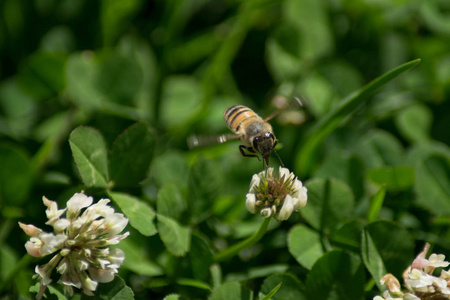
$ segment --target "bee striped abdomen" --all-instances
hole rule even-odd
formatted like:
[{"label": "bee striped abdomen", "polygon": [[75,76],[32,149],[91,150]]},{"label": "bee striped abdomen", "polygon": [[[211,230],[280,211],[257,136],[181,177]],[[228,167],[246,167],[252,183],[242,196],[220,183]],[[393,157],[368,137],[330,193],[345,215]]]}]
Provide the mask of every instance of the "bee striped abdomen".
[{"label": "bee striped abdomen", "polygon": [[225,121],[227,125],[233,132],[237,133],[241,127],[241,125],[244,125],[249,122],[260,117],[254,112],[254,111],[247,107],[242,105],[233,105],[226,109],[223,116]]}]

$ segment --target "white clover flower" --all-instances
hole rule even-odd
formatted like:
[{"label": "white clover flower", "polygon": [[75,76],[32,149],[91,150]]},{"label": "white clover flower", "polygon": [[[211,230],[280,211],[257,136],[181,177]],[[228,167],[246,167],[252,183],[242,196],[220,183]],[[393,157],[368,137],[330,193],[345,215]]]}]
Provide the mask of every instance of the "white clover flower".
[{"label": "white clover flower", "polygon": [[[383,295],[385,297],[378,296],[377,300],[388,299],[418,300],[421,299],[450,299],[450,290],[449,286],[450,282],[450,272],[448,271],[442,270],[439,277],[433,275],[433,271],[438,267],[446,267],[450,264],[445,259],[445,255],[432,253],[427,260],[426,255],[430,248],[430,244],[426,243],[422,252],[418,254],[410,266],[403,272],[404,285],[407,290],[404,294],[400,289],[400,285],[397,279],[390,274],[385,275],[381,281],[382,284],[386,284],[388,291],[385,291]],[[401,296],[401,298],[392,298],[392,296],[397,297]]]},{"label": "white clover flower", "polygon": [[409,276],[410,277],[405,279],[405,283],[412,287],[415,290],[421,288],[427,287],[432,285],[434,281],[434,277],[424,272],[417,269],[414,269],[408,274]]},{"label": "white clover flower", "polygon": [[446,261],[445,260],[445,255],[432,253],[428,259],[430,263],[429,265],[435,267],[447,267],[450,263]]},{"label": "white clover flower", "polygon": [[405,300],[419,300],[421,299],[417,296],[413,294],[409,293],[405,293],[402,299]]},{"label": "white clover flower", "polygon": [[[68,200],[66,209],[59,210],[56,203],[43,197],[44,204],[47,208],[46,213],[48,220],[47,224],[53,227],[55,233],[47,233],[32,225],[27,225],[19,222],[20,227],[32,238],[24,245],[31,256],[40,257],[54,253],[55,254],[49,262],[41,266],[36,266],[34,278],[40,278],[40,290],[37,296],[38,300],[42,298],[47,286],[52,281],[51,276],[54,270],[62,276],[58,282],[63,284],[65,293],[73,296],[73,287],[80,289],[87,295],[92,296],[97,287],[99,282],[111,282],[125,258],[122,250],[116,248],[111,250],[107,247],[118,243],[129,235],[129,232],[119,235],[129,222],[121,213],[115,213],[113,208],[107,205],[110,199],[102,199],[97,203],[92,205],[93,198],[87,196],[83,193],[76,193]],[[61,218],[65,212],[67,218]],[[81,211],[86,208],[82,214]]]},{"label": "white clover flower", "polygon": [[253,214],[258,213],[267,218],[274,216],[278,221],[286,220],[291,216],[294,211],[298,211],[306,205],[307,201],[307,190],[296,176],[286,168],[280,166],[277,177],[274,174],[274,169],[270,168],[257,174],[253,175],[250,185],[250,189],[246,196],[246,208]]}]

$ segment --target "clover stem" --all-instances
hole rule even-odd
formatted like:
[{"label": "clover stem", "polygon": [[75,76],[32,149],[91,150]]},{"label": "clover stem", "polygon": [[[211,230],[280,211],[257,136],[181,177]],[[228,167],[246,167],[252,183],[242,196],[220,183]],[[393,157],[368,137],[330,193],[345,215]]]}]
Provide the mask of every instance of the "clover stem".
[{"label": "clover stem", "polygon": [[257,232],[248,238],[214,255],[214,262],[220,262],[229,258],[237,254],[242,250],[252,246],[260,240],[264,235],[267,230],[269,224],[272,217],[268,218],[264,218]]}]

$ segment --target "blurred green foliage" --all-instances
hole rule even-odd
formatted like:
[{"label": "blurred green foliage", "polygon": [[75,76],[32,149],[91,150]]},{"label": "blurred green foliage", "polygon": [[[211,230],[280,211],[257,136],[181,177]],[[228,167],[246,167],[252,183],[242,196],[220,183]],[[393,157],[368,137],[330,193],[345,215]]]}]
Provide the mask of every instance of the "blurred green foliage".
[{"label": "blurred green foliage", "polygon": [[[427,240],[434,246],[433,252],[450,255],[450,120],[450,2],[446,0],[376,1],[316,0],[195,0],[175,1],[0,0],[0,289],[3,295],[28,297],[34,265],[28,264],[11,277],[15,265],[24,254],[26,237],[16,224],[18,220],[44,228],[45,216],[42,195],[63,204],[75,192],[82,190],[98,199],[108,197],[130,220],[131,236],[119,245],[127,253],[120,277],[111,284],[121,288],[115,295],[107,285],[97,292],[105,298],[124,295],[150,299],[298,299],[373,299],[384,271],[399,276]],[[264,117],[273,113],[272,99],[277,95],[305,100],[304,123],[281,125],[282,119],[270,121],[281,146],[278,151],[285,165],[299,176],[309,189],[309,204],[283,224],[273,220],[263,240],[228,261],[213,265],[213,253],[255,233],[262,217],[249,215],[244,204],[252,174],[261,171],[261,162],[240,156],[237,141],[189,151],[185,140],[191,135],[215,135],[229,132],[222,118],[223,111],[232,104],[245,104]],[[274,157],[269,164],[279,165]]]}]

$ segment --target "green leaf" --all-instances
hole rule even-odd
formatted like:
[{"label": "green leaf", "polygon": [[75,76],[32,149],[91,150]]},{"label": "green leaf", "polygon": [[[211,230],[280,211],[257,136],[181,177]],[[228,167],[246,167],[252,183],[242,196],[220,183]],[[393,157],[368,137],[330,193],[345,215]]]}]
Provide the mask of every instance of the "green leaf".
[{"label": "green leaf", "polygon": [[333,104],[333,102],[336,92],[326,78],[317,72],[312,72],[301,81],[298,87],[302,92],[307,99],[314,99],[314,101],[308,102],[308,109],[315,118],[320,118],[329,111],[330,108]]},{"label": "green leaf", "polygon": [[14,268],[18,262],[18,258],[16,253],[9,245],[5,244],[3,244],[0,248],[0,258],[2,263],[2,267],[0,270],[0,278],[4,281]]},{"label": "green leaf", "polygon": [[0,145],[0,197],[5,205],[19,206],[23,205],[28,197],[34,181],[34,172],[30,160],[24,152],[19,149],[5,145]]},{"label": "green leaf", "polygon": [[109,1],[101,1],[101,13],[100,11],[102,30],[103,44],[106,46],[113,46],[116,40],[119,35],[126,31],[128,26],[131,21],[139,11],[142,5],[142,1],[137,0],[127,1],[113,1],[107,0]]},{"label": "green leaf", "polygon": [[191,264],[192,273],[195,278],[203,281],[208,282],[210,278],[210,268],[213,263],[213,256],[211,252],[210,247],[203,238],[198,235],[194,234],[193,233],[190,247],[189,256]]},{"label": "green leaf", "polygon": [[446,12],[442,10],[444,3],[444,1],[441,5],[439,1],[434,1],[430,2],[426,1],[422,3],[419,9],[420,14],[426,26],[433,32],[438,34],[442,34],[446,36],[450,34],[450,21]]},{"label": "green leaf", "polygon": [[111,102],[128,105],[132,105],[135,96],[140,89],[143,81],[143,72],[134,57],[114,51],[103,53],[99,58],[99,62],[94,82],[95,88]]},{"label": "green leaf", "polygon": [[334,244],[338,245],[342,248],[351,250],[354,252],[359,252],[361,244],[361,233],[366,223],[364,223],[361,221],[356,219],[354,220],[350,220],[346,222],[335,231],[332,235],[331,239]]},{"label": "green leaf", "polygon": [[387,274],[387,272],[380,254],[375,243],[370,235],[369,231],[363,230],[362,242],[361,251],[363,260],[365,265],[369,271],[373,278],[377,286],[380,291],[385,291],[386,287],[380,283],[382,277]]},{"label": "green leaf", "polygon": [[153,235],[157,232],[154,224],[154,220],[156,215],[152,208],[142,201],[134,197],[127,194],[115,192],[108,192],[109,196],[118,204],[120,208],[129,220],[131,226],[138,230],[142,235],[149,236]]},{"label": "green leaf", "polygon": [[334,44],[331,33],[331,27],[328,21],[326,5],[319,1],[311,0],[298,1],[294,0],[288,0],[283,3],[282,12],[286,21],[294,25],[299,32],[301,40],[300,46],[301,56],[303,60],[313,61],[318,58],[327,54],[332,50]]},{"label": "green leaf", "polygon": [[[361,249],[364,262],[377,283],[386,272],[391,273],[397,278],[401,278],[403,272],[413,259],[414,241],[407,230],[393,223],[386,221],[377,221],[367,225],[364,229]],[[386,269],[383,268],[382,263]]]},{"label": "green leaf", "polygon": [[[66,298],[64,294],[57,289],[50,285],[47,285],[47,289],[45,294],[47,294],[47,297],[51,299],[66,300],[68,300],[68,298]],[[39,282],[34,285],[30,287],[29,291],[33,293],[38,293],[40,289],[40,284]],[[55,296],[48,296],[49,294]]]},{"label": "green leaf", "polygon": [[154,152],[155,140],[155,134],[145,123],[135,123],[123,132],[116,140],[113,145],[110,157],[110,166],[111,180],[113,180],[116,186],[123,187],[135,185],[145,178],[149,169],[149,165]]},{"label": "green leaf", "polygon": [[349,155],[348,151],[337,151],[334,147],[332,152],[326,155],[324,160],[314,174],[313,178],[319,177],[324,179],[331,178],[338,179],[348,183],[354,194],[356,200],[360,199],[364,195],[365,175],[365,164],[358,154]]},{"label": "green leaf", "polygon": [[124,261],[123,267],[130,270],[135,273],[145,276],[159,276],[164,274],[164,269],[148,258],[148,254],[142,246],[142,245],[134,242],[129,238],[128,238],[121,241],[117,247],[123,250],[125,254],[126,259]]},{"label": "green leaf", "polygon": [[392,191],[396,192],[408,189],[413,186],[414,182],[414,169],[410,167],[402,166],[398,167],[388,167],[373,169],[368,172],[368,178],[373,182],[380,185],[384,185],[388,191]]},{"label": "green leaf", "polygon": [[151,176],[159,186],[166,184],[164,183],[172,182],[182,187],[186,187],[187,183],[189,168],[185,157],[181,153],[173,151],[168,151],[154,158],[152,163],[151,170]]},{"label": "green leaf", "polygon": [[304,64],[300,57],[300,37],[297,30],[290,24],[281,23],[274,31],[268,39],[266,48],[267,54],[268,67],[272,75],[276,80],[278,82],[283,82],[283,80],[297,76],[304,69]]},{"label": "green leaf", "polygon": [[403,147],[400,141],[392,134],[388,132],[377,129],[368,132],[354,147],[354,153],[363,159],[367,169],[382,167],[386,165],[397,165],[404,164],[405,155]]},{"label": "green leaf", "polygon": [[[416,185],[419,195],[420,203],[439,214],[448,213],[450,202],[450,156],[433,155],[426,158],[422,163],[420,168],[421,174],[417,177]],[[425,205],[424,201],[426,198],[428,202]]]},{"label": "green leaf", "polygon": [[207,299],[212,300],[250,300],[250,296],[248,290],[244,289],[239,283],[235,282],[228,282],[214,288],[209,298]]},{"label": "green leaf", "polygon": [[307,183],[306,186],[308,190],[308,204],[303,208],[301,212],[303,216],[312,227],[321,232],[327,233],[331,233],[339,223],[345,221],[352,216],[352,214],[354,207],[354,200],[353,195],[349,187],[344,182],[333,179],[328,180],[322,179],[315,179]]},{"label": "green leaf", "polygon": [[181,278],[176,281],[178,285],[189,287],[193,287],[199,289],[205,290],[207,291],[211,291],[212,288],[206,283],[202,281],[194,279],[188,278]]},{"label": "green leaf", "polygon": [[276,286],[263,298],[261,299],[264,300],[268,300],[272,299],[272,298],[277,292],[281,287],[282,285],[281,281],[277,286]]},{"label": "green leaf", "polygon": [[368,222],[372,222],[376,220],[379,212],[383,204],[385,198],[386,190],[386,186],[382,185],[380,188],[371,198],[370,201],[370,205],[367,217]]},{"label": "green leaf", "polygon": [[261,287],[261,291],[259,297],[261,298],[265,297],[281,284],[281,286],[275,295],[271,299],[277,300],[292,299],[300,300],[307,299],[302,288],[301,282],[295,277],[288,273],[284,273],[286,274],[281,274],[269,276],[263,283]]},{"label": "green leaf", "polygon": [[172,130],[182,131],[184,127],[190,123],[201,109],[201,98],[202,100],[200,85],[193,77],[183,76],[173,76],[165,79],[162,94],[161,119],[165,126]]},{"label": "green leaf", "polygon": [[396,125],[402,136],[412,142],[417,142],[426,141],[430,139],[430,132],[433,119],[433,114],[431,110],[423,104],[418,103],[411,106],[405,108],[395,117],[395,121]]},{"label": "green leaf", "polygon": [[190,237],[191,235],[190,228],[180,225],[179,223],[172,219],[163,215],[158,214],[157,217],[158,222],[157,223],[158,231],[161,239],[169,252],[175,256],[184,256],[189,249],[190,243]]},{"label": "green leaf", "polygon": [[327,253],[318,260],[309,273],[306,282],[306,289],[307,299],[333,300],[348,299],[356,300],[361,299],[365,299],[364,296],[365,271],[360,259],[358,256],[339,250],[334,250]]},{"label": "green leaf", "polygon": [[299,150],[295,165],[298,174],[310,174],[317,162],[317,150],[325,138],[341,124],[346,118],[352,114],[359,105],[378,89],[405,71],[417,65],[420,61],[420,59],[416,59],[400,66],[390,71],[375,79],[353,94],[342,100],[339,105],[325,116],[312,128],[304,142],[300,143],[301,147]]},{"label": "green leaf", "polygon": [[[2,117],[4,117],[4,121],[0,121],[0,124],[5,121],[1,129],[2,133],[17,138],[28,137],[34,128],[36,121],[36,117],[38,110],[38,106],[35,100],[21,89],[18,85],[18,80],[14,79],[10,79],[3,81],[0,85],[0,106],[2,113]],[[7,128],[2,128],[4,125]]]},{"label": "green leaf", "polygon": [[36,53],[32,55],[26,60],[19,73],[18,80],[19,85],[26,93],[39,100],[53,97],[63,90],[65,84],[64,71],[64,66],[66,62],[65,56],[58,53],[41,52],[43,53]]},{"label": "green leaf", "polygon": [[301,265],[307,269],[311,269],[314,264],[324,253],[322,248],[320,235],[315,231],[303,225],[297,225],[291,229],[288,235],[288,247],[291,254],[297,261]]},{"label": "green leaf", "polygon": [[[100,283],[95,293],[97,299],[119,300],[123,300],[134,299],[134,293],[132,289],[126,285],[123,279],[118,276],[115,276],[114,280],[110,282],[106,283]],[[91,299],[91,298],[83,295],[81,299]]]},{"label": "green leaf", "polygon": [[66,70],[67,94],[70,100],[84,109],[88,108],[90,109],[99,108],[107,102],[107,99],[102,95],[94,84],[98,70],[98,66],[94,55],[83,55],[83,53],[77,53],[71,55],[68,60],[65,70]]},{"label": "green leaf", "polygon": [[84,184],[88,187],[93,187],[106,188],[108,185],[108,180],[107,151],[105,142],[100,132],[93,128],[80,126],[74,130],[70,135],[69,142],[76,165]]},{"label": "green leaf", "polygon": [[172,294],[167,296],[163,299],[166,300],[180,300],[181,298],[182,297],[178,294]]},{"label": "green leaf", "polygon": [[192,220],[197,223],[204,219],[210,214],[210,210],[212,205],[220,193],[220,188],[222,185],[222,180],[221,173],[217,171],[219,168],[213,161],[205,159],[204,157],[199,157],[196,163],[192,167],[189,176],[189,193],[188,202]]},{"label": "green leaf", "polygon": [[416,176],[414,188],[417,195],[417,203],[438,215],[445,214],[450,214],[450,185],[448,184],[450,181],[450,149],[445,145],[428,143],[416,147],[411,150],[408,157],[408,161],[414,166]]},{"label": "green leaf", "polygon": [[183,223],[186,219],[187,207],[187,202],[183,197],[179,188],[175,183],[168,183],[163,186],[158,192],[157,201],[157,208],[158,214],[161,214]]},{"label": "green leaf", "polygon": [[227,276],[227,281],[238,281],[240,282],[258,278],[263,278],[275,274],[284,273],[288,271],[290,265],[284,264],[274,264],[272,265],[268,265],[253,267],[246,270],[242,273],[235,273]]}]

